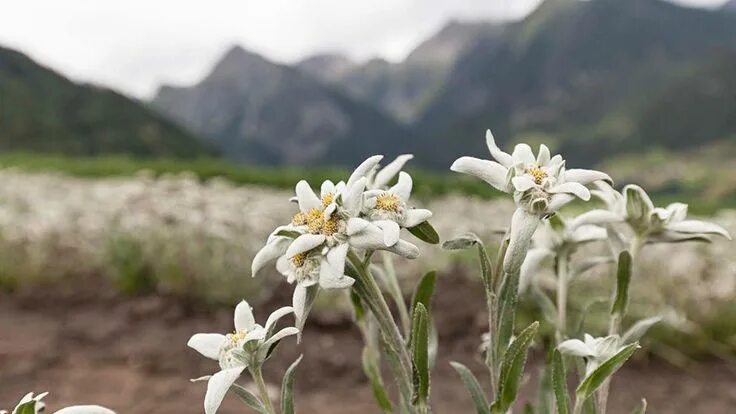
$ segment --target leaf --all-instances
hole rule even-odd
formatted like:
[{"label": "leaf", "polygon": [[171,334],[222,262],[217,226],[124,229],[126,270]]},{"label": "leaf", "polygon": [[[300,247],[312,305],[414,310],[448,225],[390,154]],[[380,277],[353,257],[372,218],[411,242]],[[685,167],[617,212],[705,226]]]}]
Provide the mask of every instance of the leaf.
[{"label": "leaf", "polygon": [[617,285],[615,299],[611,309],[611,314],[625,315],[628,302],[628,293],[632,269],[632,258],[629,252],[624,250],[620,253],[618,261],[617,278]]},{"label": "leaf", "polygon": [[266,409],[258,398],[250,392],[238,384],[234,384],[230,387],[230,391],[234,393],[238,397],[249,407],[255,411],[260,414],[268,414]]},{"label": "leaf", "polygon": [[640,403],[632,412],[632,414],[645,414],[647,409],[647,401],[646,399],[642,399]]},{"label": "leaf", "polygon": [[301,235],[302,234],[296,231],[292,231],[283,229],[276,233],[276,236],[288,237],[289,238],[295,239]]},{"label": "leaf", "polygon": [[473,233],[466,233],[459,236],[454,239],[448,240],[443,243],[442,248],[448,250],[461,250],[468,249],[474,246],[478,243],[480,243],[480,238]]},{"label": "leaf", "polygon": [[412,304],[412,310],[414,310],[419,302],[424,306],[426,310],[429,310],[431,306],[431,301],[434,291],[436,280],[436,271],[430,271],[424,275],[418,284],[414,293]]},{"label": "leaf", "polygon": [[478,381],[469,369],[462,364],[457,362],[450,362],[451,366],[456,370],[466,388],[469,392],[476,408],[477,414],[490,414],[489,404]]},{"label": "leaf", "polygon": [[628,343],[635,342],[642,338],[651,327],[662,320],[662,316],[657,316],[644,319],[637,322],[631,327],[626,331],[622,338],[623,343]]},{"label": "leaf", "polygon": [[296,369],[302,359],[303,355],[300,355],[297,359],[287,370],[282,381],[281,398],[281,410],[282,414],[294,414],[293,388]]},{"label": "leaf", "polygon": [[12,412],[15,414],[35,414],[36,412],[36,400],[32,400],[19,406]]},{"label": "leaf", "polygon": [[378,364],[376,363],[376,359],[369,348],[364,348],[362,355],[362,363],[364,371],[369,379],[374,397],[382,411],[388,414],[392,414],[393,410],[392,404],[385,389]]},{"label": "leaf", "polygon": [[511,339],[515,320],[518,297],[518,289],[520,273],[517,271],[511,274],[506,273],[500,292],[497,311],[498,319],[498,329],[496,347],[496,352],[497,358],[502,359]]},{"label": "leaf", "polygon": [[587,400],[601,385],[604,381],[616,372],[633,354],[639,347],[638,343],[634,343],[626,346],[613,356],[601,364],[582,381],[576,390],[577,398],[581,401]]},{"label": "leaf", "polygon": [[552,384],[555,396],[557,411],[558,414],[569,414],[569,406],[567,386],[566,373],[561,353],[557,350],[555,350],[552,357]]},{"label": "leaf", "polygon": [[412,402],[415,405],[420,402],[427,402],[429,395],[429,367],[428,344],[429,340],[428,335],[428,320],[429,318],[426,309],[422,303],[417,303],[414,309],[412,321],[411,343],[414,391]]},{"label": "leaf", "polygon": [[354,319],[356,322],[362,320],[365,314],[365,309],[361,300],[359,296],[355,290],[351,288],[350,291],[350,298],[353,311]]},{"label": "leaf", "polygon": [[439,244],[440,238],[438,234],[431,224],[427,220],[414,227],[408,228],[408,231],[413,235],[419,239],[427,243],[432,244]]},{"label": "leaf", "polygon": [[515,400],[519,389],[519,384],[525,364],[529,348],[536,333],[539,327],[539,322],[534,322],[522,331],[516,339],[511,343],[502,360],[497,397],[492,406],[492,412],[504,413],[511,407]]}]

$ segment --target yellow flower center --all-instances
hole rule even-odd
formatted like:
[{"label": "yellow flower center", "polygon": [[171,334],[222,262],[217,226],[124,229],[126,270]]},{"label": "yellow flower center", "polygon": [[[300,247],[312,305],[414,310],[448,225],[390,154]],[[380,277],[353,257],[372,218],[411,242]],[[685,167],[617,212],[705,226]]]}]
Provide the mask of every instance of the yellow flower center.
[{"label": "yellow flower center", "polygon": [[399,197],[393,194],[389,193],[384,193],[376,197],[376,204],[375,208],[378,209],[387,211],[398,212],[400,207],[400,201]]},{"label": "yellow flower center", "polygon": [[534,181],[537,185],[541,185],[543,180],[548,176],[546,172],[541,168],[537,166],[536,166],[529,168],[526,172],[530,175],[531,175]]},{"label": "yellow flower center", "polygon": [[235,330],[230,336],[230,338],[231,342],[236,343],[245,339],[247,332],[248,331],[244,330],[239,331]]},{"label": "yellow flower center", "polygon": [[322,227],[322,233],[327,236],[330,236],[338,232],[339,228],[339,219],[335,216],[333,215],[330,219],[326,221]]},{"label": "yellow flower center", "polygon": [[299,267],[303,266],[306,261],[307,257],[307,253],[301,253],[294,256],[290,259],[292,263],[295,267]]},{"label": "yellow flower center", "polygon": [[334,194],[332,193],[326,193],[326,194],[322,196],[321,200],[324,207],[326,207],[330,205],[334,200]]}]

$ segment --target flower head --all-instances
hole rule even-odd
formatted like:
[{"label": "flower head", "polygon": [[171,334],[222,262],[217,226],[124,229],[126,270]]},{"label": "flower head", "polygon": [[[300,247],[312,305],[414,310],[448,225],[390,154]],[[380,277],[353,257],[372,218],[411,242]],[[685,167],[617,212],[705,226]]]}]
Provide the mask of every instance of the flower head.
[{"label": "flower head", "polygon": [[273,346],[283,338],[296,334],[300,331],[294,327],[286,327],[274,333],[277,322],[284,316],[294,311],[291,307],[284,307],[277,310],[272,313],[263,327],[256,323],[249,304],[245,301],[241,301],[237,306],[234,313],[234,322],[235,330],[231,333],[225,335],[212,333],[192,335],[187,345],[208,358],[218,361],[221,369],[215,375],[199,378],[208,380],[208,387],[204,402],[205,414],[215,414],[226,393],[247,367],[259,367],[269,356]]},{"label": "flower head", "polygon": [[576,339],[567,340],[559,344],[557,348],[563,354],[575,356],[584,358],[586,363],[586,376],[596,369],[599,365],[615,355],[623,348],[621,338],[617,335],[613,335],[595,338],[585,333],[583,341]]},{"label": "flower head", "polygon": [[510,155],[498,147],[490,130],[486,134],[486,142],[492,156],[496,161],[483,160],[471,157],[461,157],[451,166],[451,170],[472,175],[482,179],[498,190],[513,194],[516,204],[528,213],[544,216],[548,215],[571,201],[576,197],[585,200],[590,199],[590,191],[584,186],[599,180],[612,181],[608,175],[599,171],[578,169],[566,170],[564,161],[560,155],[551,156],[548,146],[541,144],[536,158],[528,144],[518,144]]}]

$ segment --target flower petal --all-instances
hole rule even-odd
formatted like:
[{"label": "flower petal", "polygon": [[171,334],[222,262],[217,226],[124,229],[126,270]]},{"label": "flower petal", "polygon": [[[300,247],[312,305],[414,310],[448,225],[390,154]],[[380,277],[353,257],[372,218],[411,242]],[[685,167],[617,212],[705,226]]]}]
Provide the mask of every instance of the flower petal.
[{"label": "flower petal", "polygon": [[254,278],[257,274],[264,266],[280,257],[284,254],[291,243],[292,239],[285,237],[279,237],[277,236],[269,241],[255,256],[252,262],[251,269],[251,274]]},{"label": "flower petal", "polygon": [[623,221],[623,217],[607,210],[599,209],[594,209],[579,215],[570,222],[569,226],[572,230],[584,225],[603,225],[617,223]]},{"label": "flower petal", "polygon": [[320,284],[322,284],[322,279],[329,279],[340,278],[344,275],[346,258],[349,247],[349,243],[343,243],[330,249],[322,259],[320,265],[320,277],[319,275]]},{"label": "flower petal", "polygon": [[330,194],[335,195],[336,193],[336,188],[334,183],[330,180],[326,180],[322,183],[320,191],[320,196],[323,197],[326,195]]},{"label": "flower petal", "polygon": [[366,220],[359,218],[349,218],[346,228],[347,235],[350,236],[364,231],[371,223]]},{"label": "flower petal", "polygon": [[508,248],[504,258],[503,268],[506,273],[512,274],[519,271],[528,251],[532,236],[540,220],[538,216],[528,213],[521,208],[517,208],[512,217],[510,232],[510,236]]},{"label": "flower petal", "polygon": [[349,178],[349,179],[345,187],[349,188],[353,185],[360,179],[366,177],[378,164],[382,160],[383,156],[381,155],[375,155],[368,158],[356,168]]},{"label": "flower petal", "polygon": [[520,176],[516,176],[512,178],[512,183],[516,191],[524,192],[536,186],[535,182],[527,175],[522,175]]},{"label": "flower petal", "polygon": [[609,175],[600,171],[583,169],[570,169],[564,171],[564,181],[569,182],[576,182],[585,185],[592,183],[596,181],[604,181],[612,185],[613,181]]},{"label": "flower petal", "polygon": [[301,331],[295,327],[287,327],[282,329],[266,340],[262,345],[262,349],[267,349],[271,347],[275,343],[286,337],[294,335],[298,335]]},{"label": "flower petal", "polygon": [[414,259],[418,257],[420,253],[418,247],[411,243],[403,240],[399,240],[399,242],[392,246],[384,249],[396,254],[402,257],[409,259]]},{"label": "flower petal", "polygon": [[687,217],[688,211],[688,205],[683,203],[676,202],[669,204],[666,208],[670,213],[670,222],[676,222],[683,221]]},{"label": "flower petal", "polygon": [[397,196],[405,202],[409,200],[413,186],[413,182],[411,176],[407,173],[402,170],[399,174],[399,178],[397,184],[392,187],[389,192]]},{"label": "flower petal", "polygon": [[[315,285],[307,287],[301,285],[297,285],[294,291],[292,301],[295,318],[295,326],[301,331],[302,331],[309,313],[319,290],[319,286]],[[298,341],[300,342],[301,333],[299,335]]]},{"label": "flower petal", "polygon": [[95,405],[78,405],[64,408],[60,410],[54,412],[54,414],[115,414],[115,412],[111,410],[101,406]]},{"label": "flower petal", "polygon": [[731,241],[731,235],[722,227],[714,223],[697,220],[686,220],[673,223],[666,226],[667,230],[683,233],[694,234],[692,233],[707,234],[713,234],[722,236]]},{"label": "flower petal", "polygon": [[531,148],[528,144],[520,143],[515,146],[514,150],[511,154],[515,165],[516,164],[522,163],[526,165],[535,164],[536,160],[534,156]]},{"label": "flower petal", "polygon": [[540,269],[542,263],[548,258],[553,256],[553,252],[551,250],[544,248],[534,248],[529,250],[520,269],[520,273],[519,292],[525,292],[532,282]]},{"label": "flower petal", "polygon": [[367,181],[365,177],[361,177],[349,187],[346,187],[346,192],[343,196],[343,207],[352,216],[357,216],[363,208],[363,194],[365,187]]},{"label": "flower petal", "polygon": [[258,325],[254,325],[246,334],[243,340],[243,344],[253,341],[260,341],[265,339],[267,333],[266,330]]},{"label": "flower petal", "polygon": [[626,211],[628,218],[635,220],[643,220],[644,218],[648,219],[654,207],[653,203],[647,193],[640,187],[636,185],[626,185],[623,190]]},{"label": "flower petal", "polygon": [[471,175],[481,179],[500,191],[505,192],[509,192],[507,181],[507,177],[508,169],[500,164],[492,161],[469,157],[461,157],[454,162],[450,169],[453,171]]},{"label": "flower petal", "polygon": [[540,144],[538,155],[536,160],[536,164],[539,166],[547,166],[551,158],[550,152],[548,147],[544,144]]},{"label": "flower petal", "polygon": [[352,278],[344,275],[340,277],[330,277],[320,278],[319,282],[319,286],[324,289],[342,289],[350,287],[354,284],[355,280]]},{"label": "flower petal", "polygon": [[590,200],[591,195],[589,190],[583,185],[576,182],[567,182],[565,183],[559,184],[549,189],[548,192],[553,194],[562,193],[574,194],[574,195],[583,200],[586,201]]},{"label": "flower petal", "polygon": [[215,414],[219,408],[226,394],[230,388],[240,376],[245,368],[244,366],[242,367],[236,367],[223,370],[213,375],[208,382],[207,390],[204,402],[204,406],[205,414]]},{"label": "flower petal", "polygon": [[235,308],[234,317],[234,325],[237,332],[251,330],[255,324],[255,320],[253,315],[251,306],[243,299]]},{"label": "flower petal", "polygon": [[587,345],[582,341],[578,339],[571,339],[563,342],[558,345],[557,349],[563,354],[587,358],[595,355],[593,350]]},{"label": "flower petal", "polygon": [[402,225],[407,228],[411,228],[416,226],[426,221],[432,217],[432,211],[425,209],[407,209],[405,213],[404,218]]},{"label": "flower petal", "polygon": [[489,128],[486,132],[486,143],[489,150],[494,159],[505,168],[511,168],[514,163],[511,155],[501,150],[497,145],[494,136]]},{"label": "flower petal", "polygon": [[372,189],[384,189],[409,160],[411,160],[414,156],[410,154],[404,154],[398,156],[396,159],[381,169],[376,175],[371,186]]},{"label": "flower petal", "polygon": [[219,359],[219,352],[226,338],[221,334],[210,333],[208,334],[196,334],[191,337],[188,342],[187,345],[197,351],[204,356],[210,359],[217,360]]},{"label": "flower petal", "polygon": [[395,222],[390,220],[377,220],[372,222],[383,230],[384,236],[384,242],[387,247],[391,246],[397,243],[400,237],[400,229],[399,225]]},{"label": "flower petal", "polygon": [[584,225],[579,227],[573,231],[571,236],[572,240],[576,243],[585,243],[593,241],[603,240],[607,239],[608,235],[605,228],[594,225]]},{"label": "flower petal", "polygon": [[322,203],[320,199],[314,192],[309,184],[304,180],[302,180],[297,183],[295,190],[300,210],[300,211],[305,212],[311,209],[316,208],[322,208]]},{"label": "flower petal", "polygon": [[306,234],[300,236],[292,241],[285,254],[287,258],[291,258],[301,253],[307,252],[323,244],[326,240],[326,236],[319,234]]},{"label": "flower petal", "polygon": [[290,306],[285,306],[287,307],[282,307],[271,313],[266,322],[264,328],[268,334],[272,329],[281,318],[289,314],[294,313],[294,309]]},{"label": "flower petal", "polygon": [[564,193],[565,194],[553,194],[548,205],[548,212],[555,212],[576,198],[573,195]]}]

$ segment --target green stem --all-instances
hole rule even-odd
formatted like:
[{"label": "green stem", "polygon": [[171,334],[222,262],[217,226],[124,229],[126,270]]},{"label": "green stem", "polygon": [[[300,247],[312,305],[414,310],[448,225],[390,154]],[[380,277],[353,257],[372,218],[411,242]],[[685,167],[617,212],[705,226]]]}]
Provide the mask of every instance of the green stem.
[{"label": "green stem", "polygon": [[556,340],[559,345],[566,337],[567,315],[567,308],[568,286],[569,278],[568,273],[569,261],[569,257],[566,251],[562,251],[557,258],[557,267],[556,271],[557,275],[557,313]]},{"label": "green stem", "polygon": [[404,340],[399,329],[394,320],[387,303],[375,279],[370,271],[368,262],[363,260],[351,249],[348,254],[348,259],[355,268],[368,296],[366,301],[371,308],[382,333],[386,344],[398,357],[398,367],[391,365],[404,401],[411,401],[412,393],[412,363]]},{"label": "green stem", "polygon": [[580,399],[576,397],[574,406],[573,410],[573,414],[582,414],[584,405],[584,401],[580,401]]},{"label": "green stem", "polygon": [[257,386],[260,398],[266,410],[270,414],[276,414],[275,410],[270,397],[264,380],[262,375],[262,371],[260,367],[254,367],[249,369],[252,377]]},{"label": "green stem", "polygon": [[411,324],[408,308],[403,296],[401,288],[398,282],[398,278],[393,263],[392,255],[385,251],[383,255],[384,268],[391,295],[397,307],[404,334],[409,335]]},{"label": "green stem", "polygon": [[[630,240],[629,251],[632,262],[632,279],[634,279],[636,267],[636,261],[643,246],[645,241],[645,236],[635,236]],[[609,376],[604,382],[598,392],[598,410],[600,414],[606,414],[608,398],[610,390],[610,384],[611,380]],[[612,315],[609,321],[609,335],[621,335],[621,325],[625,315],[616,313]]]}]

